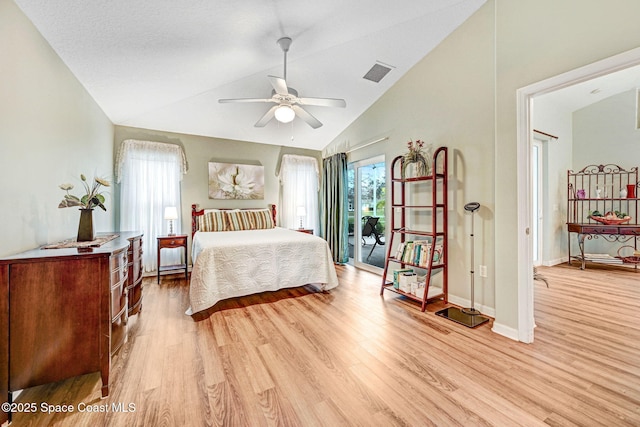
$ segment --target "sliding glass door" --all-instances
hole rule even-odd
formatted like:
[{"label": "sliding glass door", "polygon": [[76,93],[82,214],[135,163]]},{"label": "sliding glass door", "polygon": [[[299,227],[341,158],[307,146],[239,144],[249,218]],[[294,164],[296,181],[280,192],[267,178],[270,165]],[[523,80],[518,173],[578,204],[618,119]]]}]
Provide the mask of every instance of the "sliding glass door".
[{"label": "sliding glass door", "polygon": [[385,179],[386,171],[384,157],[383,155],[349,164],[348,174],[349,247],[350,257],[355,266],[376,271],[384,267],[385,249],[385,240],[384,236],[386,223],[385,211],[386,193],[386,183]]}]

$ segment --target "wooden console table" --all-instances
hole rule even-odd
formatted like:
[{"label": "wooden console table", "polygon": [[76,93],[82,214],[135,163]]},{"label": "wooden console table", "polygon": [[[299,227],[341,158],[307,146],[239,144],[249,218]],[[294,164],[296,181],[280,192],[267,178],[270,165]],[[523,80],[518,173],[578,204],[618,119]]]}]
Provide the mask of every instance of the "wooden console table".
[{"label": "wooden console table", "polygon": [[[581,269],[585,269],[584,241],[599,237],[600,236],[608,242],[619,242],[621,243],[633,241],[632,247],[637,248],[636,238],[640,235],[640,225],[635,224],[631,225],[604,225],[580,223],[568,223],[569,242],[568,247],[568,251],[569,257],[568,262],[570,266],[573,258],[581,262]],[[572,255],[571,250],[571,233],[576,233],[580,252],[580,255]]]},{"label": "wooden console table", "polygon": [[[127,281],[129,274],[128,250],[131,242],[139,241],[143,233],[131,232],[120,232],[118,237],[98,247],[47,249],[38,248],[0,259],[0,399],[2,403],[10,401],[14,391],[99,371],[102,381],[102,397],[108,396],[111,357],[126,340],[128,315],[127,292]],[[6,421],[11,415],[0,410],[0,422]]]},{"label": "wooden console table", "polygon": [[[567,173],[567,216],[568,238],[568,263],[575,259],[581,262],[581,269],[585,269],[585,255],[584,248],[585,240],[600,239],[612,243],[623,243],[628,242],[627,246],[637,249],[637,238],[640,234],[640,201],[635,191],[638,185],[638,167],[626,169],[614,164],[597,165],[593,164],[587,166],[576,172],[570,169]],[[599,218],[610,212],[620,214],[620,218],[629,217],[624,224],[608,225],[593,219],[593,213]],[[571,255],[571,233],[577,233],[580,255]]]}]

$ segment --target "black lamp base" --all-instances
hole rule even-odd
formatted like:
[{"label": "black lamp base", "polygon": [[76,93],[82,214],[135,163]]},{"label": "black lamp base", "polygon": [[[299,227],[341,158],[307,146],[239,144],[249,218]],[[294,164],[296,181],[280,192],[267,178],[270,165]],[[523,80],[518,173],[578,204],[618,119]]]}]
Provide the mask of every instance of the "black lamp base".
[{"label": "black lamp base", "polygon": [[461,309],[456,307],[449,307],[434,313],[437,315],[448,319],[468,327],[473,328],[482,324],[490,320],[488,318],[479,314],[468,314],[465,309]]}]

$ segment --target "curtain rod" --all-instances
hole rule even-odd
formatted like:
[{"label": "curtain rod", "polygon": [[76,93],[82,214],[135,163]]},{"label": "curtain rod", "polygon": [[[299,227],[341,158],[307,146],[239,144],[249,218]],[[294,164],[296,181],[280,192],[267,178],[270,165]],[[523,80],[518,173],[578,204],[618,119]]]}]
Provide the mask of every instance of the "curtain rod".
[{"label": "curtain rod", "polygon": [[355,147],[345,152],[348,153],[349,153],[360,149],[379,142],[390,139],[388,138],[390,137],[383,137],[376,140],[365,143],[361,145]]},{"label": "curtain rod", "polygon": [[534,129],[533,131],[537,133],[551,138],[554,139],[558,140],[560,138],[558,137],[544,132]]}]

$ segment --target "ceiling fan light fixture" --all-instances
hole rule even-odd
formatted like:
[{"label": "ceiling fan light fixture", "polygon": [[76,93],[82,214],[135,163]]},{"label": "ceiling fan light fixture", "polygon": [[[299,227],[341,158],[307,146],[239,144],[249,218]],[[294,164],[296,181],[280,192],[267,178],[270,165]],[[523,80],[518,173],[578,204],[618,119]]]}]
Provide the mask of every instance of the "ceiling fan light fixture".
[{"label": "ceiling fan light fixture", "polygon": [[276,120],[282,123],[288,123],[292,121],[295,117],[295,113],[291,106],[283,104],[276,109],[274,113]]}]

